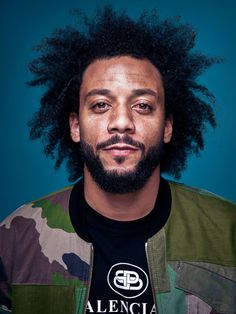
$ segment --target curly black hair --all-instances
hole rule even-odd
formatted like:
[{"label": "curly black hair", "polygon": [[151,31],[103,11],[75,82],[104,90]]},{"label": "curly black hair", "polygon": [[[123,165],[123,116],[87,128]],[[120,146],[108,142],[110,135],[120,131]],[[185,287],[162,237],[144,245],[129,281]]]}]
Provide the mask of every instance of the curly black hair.
[{"label": "curly black hair", "polygon": [[115,12],[110,6],[97,11],[93,18],[83,17],[75,28],[70,26],[55,31],[51,37],[46,39],[36,48],[40,55],[28,65],[35,78],[28,84],[32,86],[43,85],[47,88],[42,98],[40,107],[30,122],[30,139],[42,139],[45,154],[56,160],[55,169],[66,159],[69,173],[69,181],[75,181],[83,172],[83,162],[80,150],[80,145],[73,142],[70,137],[69,116],[71,112],[78,112],[79,106],[79,93],[83,73],[88,65],[97,59],[110,58],[114,56],[130,56],[140,59],[147,59],[161,72],[165,91],[165,106],[166,116],[173,115],[174,127],[172,141],[165,145],[161,161],[161,171],[179,179],[182,170],[186,167],[187,157],[190,153],[198,154],[204,147],[204,141],[203,137],[207,124],[214,127],[216,124],[213,107],[215,101],[214,97],[207,88],[197,83],[197,77],[210,66],[222,60],[218,58],[211,57],[192,51],[195,44],[195,31],[187,24],[181,24],[178,18],[161,20],[156,12],[149,13],[145,12],[136,20],[131,19],[126,13]]}]

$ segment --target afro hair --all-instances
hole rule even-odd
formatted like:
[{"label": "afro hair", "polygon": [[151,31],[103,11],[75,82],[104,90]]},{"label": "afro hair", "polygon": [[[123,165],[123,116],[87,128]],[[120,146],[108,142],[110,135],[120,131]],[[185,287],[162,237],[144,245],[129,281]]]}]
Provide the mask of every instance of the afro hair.
[{"label": "afro hair", "polygon": [[173,137],[170,143],[165,144],[161,160],[161,171],[179,179],[182,170],[186,167],[188,154],[198,154],[204,147],[204,141],[203,136],[208,124],[214,127],[216,123],[213,109],[214,97],[207,88],[197,83],[197,79],[209,66],[220,61],[219,58],[211,57],[192,51],[195,44],[195,31],[187,24],[181,24],[178,18],[163,20],[154,12],[144,13],[136,20],[131,19],[126,13],[115,12],[110,6],[97,11],[94,17],[89,19],[85,16],[76,27],[66,27],[55,31],[51,37],[45,39],[37,48],[39,56],[30,63],[29,67],[34,77],[29,84],[33,86],[44,85],[46,90],[41,99],[40,108],[29,123],[31,139],[42,139],[45,154],[55,159],[55,168],[59,167],[65,159],[69,173],[69,180],[74,181],[83,174],[83,162],[79,144],[74,143],[71,139],[69,125],[69,116],[71,112],[79,112],[79,94],[83,73],[88,65],[97,59],[104,59],[119,56],[129,56],[140,59],[147,59],[158,69],[162,76],[165,93],[165,106],[166,116],[172,115],[174,123]]}]

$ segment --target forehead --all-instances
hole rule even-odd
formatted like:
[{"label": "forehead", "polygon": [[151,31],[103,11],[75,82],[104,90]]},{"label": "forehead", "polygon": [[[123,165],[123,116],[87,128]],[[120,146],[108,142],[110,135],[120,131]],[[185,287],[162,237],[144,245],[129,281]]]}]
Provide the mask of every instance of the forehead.
[{"label": "forehead", "polygon": [[83,75],[82,80],[81,89],[89,90],[91,88],[97,88],[104,87],[108,88],[114,84],[129,86],[130,85],[137,85],[137,87],[146,87],[160,90],[163,88],[163,84],[161,75],[157,68],[149,61],[146,59],[138,59],[133,57],[127,56],[120,57],[115,57],[107,59],[100,59],[96,60],[87,67]]}]

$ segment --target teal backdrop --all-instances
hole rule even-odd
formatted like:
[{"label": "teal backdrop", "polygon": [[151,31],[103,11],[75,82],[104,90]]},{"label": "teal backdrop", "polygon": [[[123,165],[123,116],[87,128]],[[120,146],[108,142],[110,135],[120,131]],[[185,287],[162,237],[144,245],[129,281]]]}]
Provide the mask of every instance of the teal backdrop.
[{"label": "teal backdrop", "polygon": [[[1,62],[1,100],[0,104],[1,151],[0,157],[1,177],[1,199],[0,220],[20,205],[34,199],[68,185],[66,170],[62,167],[59,171],[54,171],[53,162],[43,156],[41,143],[37,141],[29,141],[27,122],[38,107],[40,96],[43,90],[29,87],[25,84],[31,78],[26,64],[36,55],[32,49],[44,37],[50,35],[55,28],[68,24],[74,24],[75,20],[71,13],[71,9],[78,8],[84,10],[87,14],[91,14],[97,6],[101,6],[109,2],[88,0],[84,1],[68,0],[7,0],[2,0],[0,6],[1,40],[0,58]],[[206,147],[199,157],[190,157],[187,169],[183,173],[181,181],[192,186],[201,187],[209,190],[231,200],[236,201],[236,177],[235,162],[236,158],[235,103],[236,42],[235,37],[236,21],[235,17],[236,7],[236,0],[191,0],[173,0],[139,1],[121,0],[110,2],[117,10],[124,9],[133,17],[138,16],[142,10],[157,8],[161,17],[180,16],[183,22],[188,22],[194,26],[198,34],[196,49],[211,55],[215,55],[224,57],[224,63],[213,67],[201,77],[200,82],[206,84],[215,95],[217,99],[215,108],[218,124],[216,130],[209,129],[206,135]]]}]

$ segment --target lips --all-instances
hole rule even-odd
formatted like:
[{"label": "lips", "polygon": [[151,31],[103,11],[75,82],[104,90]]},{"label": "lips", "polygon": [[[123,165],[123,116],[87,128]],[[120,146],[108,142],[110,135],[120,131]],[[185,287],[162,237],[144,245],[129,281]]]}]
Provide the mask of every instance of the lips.
[{"label": "lips", "polygon": [[113,155],[114,156],[127,156],[134,153],[138,151],[139,149],[133,146],[127,145],[111,145],[107,147],[103,150]]}]

